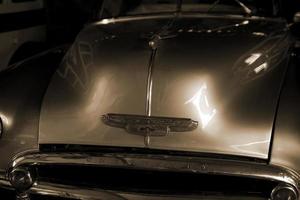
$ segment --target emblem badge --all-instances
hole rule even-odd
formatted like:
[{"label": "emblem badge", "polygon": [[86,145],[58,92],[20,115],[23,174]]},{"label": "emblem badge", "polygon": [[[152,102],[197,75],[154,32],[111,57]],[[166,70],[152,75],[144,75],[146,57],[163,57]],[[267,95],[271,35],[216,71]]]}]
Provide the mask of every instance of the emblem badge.
[{"label": "emblem badge", "polygon": [[133,134],[144,136],[151,136],[162,137],[168,135],[169,133],[188,132],[195,130],[198,126],[198,122],[190,119],[184,118],[180,118],[158,117],[146,116],[134,115],[112,114],[107,114],[102,117],[102,121],[107,125],[113,127],[125,129],[128,133]]}]

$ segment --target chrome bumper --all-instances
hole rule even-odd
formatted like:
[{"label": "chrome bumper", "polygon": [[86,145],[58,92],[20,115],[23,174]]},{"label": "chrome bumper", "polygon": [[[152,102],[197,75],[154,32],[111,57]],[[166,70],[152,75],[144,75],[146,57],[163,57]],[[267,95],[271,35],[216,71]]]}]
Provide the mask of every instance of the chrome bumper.
[{"label": "chrome bumper", "polygon": [[[42,182],[35,185],[27,192],[30,194],[35,194],[49,196],[53,197],[81,199],[82,200],[198,200],[203,198],[195,196],[171,196],[140,194],[120,193],[112,191],[103,191],[99,190],[85,189],[74,187],[68,187],[64,185],[44,183]],[[248,197],[228,197],[228,199],[233,200],[265,200],[261,198]],[[205,199],[208,200],[220,200],[220,197],[206,196]],[[226,199],[221,199],[224,200]]]},{"label": "chrome bumper", "polygon": [[[5,187],[11,187],[8,177],[8,173],[14,169],[28,167],[33,167],[41,165],[51,165],[55,164],[66,165],[81,165],[88,166],[111,167],[115,167],[146,170],[156,170],[182,172],[187,172],[203,174],[234,176],[251,178],[275,181],[282,185],[288,186],[293,189],[298,197],[300,188],[300,176],[295,172],[281,167],[260,163],[247,162],[228,160],[206,158],[167,156],[154,155],[112,154],[100,154],[78,153],[50,153],[30,152],[15,158],[11,165],[11,167],[5,175],[0,176],[0,186]],[[124,194],[113,191],[109,191],[87,188],[79,188],[75,186],[69,186],[35,181],[28,190],[19,192],[20,195],[29,194],[35,194],[68,198],[87,199],[128,199],[128,194]],[[129,198],[132,199],[139,199],[137,198]]]}]

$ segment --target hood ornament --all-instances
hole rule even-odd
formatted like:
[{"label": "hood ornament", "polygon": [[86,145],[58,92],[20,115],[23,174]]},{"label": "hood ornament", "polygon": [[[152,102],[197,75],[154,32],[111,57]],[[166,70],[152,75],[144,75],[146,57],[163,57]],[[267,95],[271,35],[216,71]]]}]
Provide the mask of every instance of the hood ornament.
[{"label": "hood ornament", "polygon": [[189,132],[195,130],[198,126],[198,122],[191,119],[183,118],[159,117],[146,116],[136,115],[112,114],[107,114],[102,116],[103,123],[109,126],[119,128],[125,129],[128,133],[142,136],[147,137],[145,136],[162,137],[166,136],[170,133]]}]

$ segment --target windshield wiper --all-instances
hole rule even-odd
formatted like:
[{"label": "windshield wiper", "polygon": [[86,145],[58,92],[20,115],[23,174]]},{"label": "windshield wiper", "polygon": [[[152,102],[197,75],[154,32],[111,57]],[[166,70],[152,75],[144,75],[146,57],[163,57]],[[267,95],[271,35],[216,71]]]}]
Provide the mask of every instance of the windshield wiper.
[{"label": "windshield wiper", "polygon": [[[253,11],[249,8],[243,3],[239,0],[232,0],[235,2],[244,10],[245,14],[250,15],[251,15]],[[213,4],[208,10],[207,13],[211,12],[217,5],[218,7],[218,4],[222,1],[220,0],[216,0]]]}]

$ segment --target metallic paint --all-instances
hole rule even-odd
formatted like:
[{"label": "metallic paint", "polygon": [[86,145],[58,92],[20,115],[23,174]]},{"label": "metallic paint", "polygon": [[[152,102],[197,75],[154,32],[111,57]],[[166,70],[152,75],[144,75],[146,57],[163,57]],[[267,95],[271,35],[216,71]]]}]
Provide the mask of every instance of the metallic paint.
[{"label": "metallic paint", "polygon": [[[57,67],[57,63],[59,63],[64,53],[64,48],[56,48],[48,51],[22,62],[12,66],[6,70],[0,73],[0,114],[3,124],[3,133],[0,139],[0,153],[1,157],[0,162],[0,170],[6,170],[10,161],[19,153],[31,149],[38,149],[38,133],[40,109],[43,96],[51,78]],[[42,66],[41,63],[47,60]]]},{"label": "metallic paint", "polygon": [[[233,16],[187,15],[168,15],[121,18],[103,21],[86,27],[80,34],[60,65],[64,50],[58,49],[49,51],[18,64],[0,73],[0,115],[4,128],[0,143],[0,187],[6,188],[10,187],[7,177],[9,170],[25,165],[47,164],[102,165],[185,171],[193,173],[213,173],[266,179],[284,183],[300,191],[300,136],[299,132],[300,94],[299,52],[293,46],[293,40],[285,21],[277,19]],[[101,120],[101,116],[109,113],[167,117],[176,118],[189,118],[200,122],[197,130],[182,134],[173,134],[163,137],[149,137],[149,144],[145,145],[143,136],[129,134],[125,130],[107,126]],[[29,193],[67,197],[71,195],[88,199],[103,195],[109,199],[160,199],[160,197],[116,193],[62,185],[54,185],[48,182],[40,182],[34,184]],[[118,153],[104,154],[97,152],[92,155],[84,152],[76,153],[61,152],[43,153],[39,146],[43,144],[68,144],[104,147],[127,147],[147,149],[148,153],[135,155]],[[162,154],[150,155],[155,149],[189,153],[208,153],[222,158],[192,157],[186,156],[178,157]],[[236,159],[227,159],[232,156],[254,158],[248,162]],[[156,56],[151,60],[151,44],[157,48]],[[155,34],[159,39],[154,43],[149,43]],[[257,157],[265,162],[254,162]],[[152,64],[149,74],[149,62]],[[176,197],[161,197],[172,199]]]},{"label": "metallic paint", "polygon": [[274,139],[273,146],[271,154],[270,163],[287,167],[297,170],[300,174],[300,87],[299,52],[294,52],[296,53],[291,61],[290,60],[289,68],[286,79],[281,96],[280,102],[277,115],[276,122],[274,128]]},{"label": "metallic paint", "polygon": [[[218,17],[183,15],[168,17],[162,15],[154,17],[131,17],[111,20],[106,23],[97,23],[86,28],[80,34],[52,80],[46,93],[41,111],[39,137],[39,144],[72,144],[131,147],[213,153],[246,156],[267,159],[272,135],[273,122],[281,86],[288,63],[288,52],[292,39],[288,33],[287,25],[284,21],[254,18]],[[160,138],[149,138],[144,144],[144,138],[126,133],[126,131],[106,126],[99,117],[108,113],[161,116],[166,117],[189,118],[203,123],[193,132],[179,135],[173,134]],[[148,45],[154,37],[158,38],[156,42],[156,56],[151,58],[152,49]],[[250,56],[258,53],[262,55],[252,63],[245,63]],[[266,62],[271,66],[256,73],[255,69]],[[149,86],[149,61],[154,60],[150,72],[151,77]],[[256,32],[264,32],[263,36],[252,35]],[[151,101],[151,107],[146,103]],[[196,96],[203,87],[200,95]],[[193,99],[194,103],[187,103]]]}]

